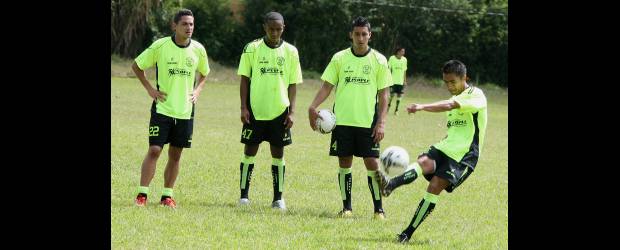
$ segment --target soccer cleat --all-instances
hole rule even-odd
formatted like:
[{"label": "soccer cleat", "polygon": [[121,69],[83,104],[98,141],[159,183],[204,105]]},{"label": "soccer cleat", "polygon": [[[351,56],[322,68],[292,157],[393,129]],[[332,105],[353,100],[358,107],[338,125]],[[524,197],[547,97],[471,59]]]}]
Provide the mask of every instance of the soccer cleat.
[{"label": "soccer cleat", "polygon": [[271,207],[275,209],[279,209],[283,211],[286,210],[286,206],[284,200],[277,200],[272,203]]},{"label": "soccer cleat", "polygon": [[338,213],[338,217],[343,218],[351,218],[353,215],[351,210],[348,210],[344,209],[342,210]]},{"label": "soccer cleat", "polygon": [[147,196],[139,194],[136,198],[135,201],[135,205],[139,207],[145,207],[147,203]]},{"label": "soccer cleat", "polygon": [[394,113],[395,116],[398,116],[398,114],[396,110]]},{"label": "soccer cleat", "polygon": [[406,235],[408,234],[402,233],[398,235],[397,236],[397,242],[402,243],[403,243],[403,244],[408,242],[409,240],[409,236]]},{"label": "soccer cleat", "polygon": [[384,197],[388,197],[391,193],[393,191],[389,186],[389,181],[390,181],[387,176],[380,171],[376,171],[376,178],[378,182],[380,191],[380,194]]},{"label": "soccer cleat", "polygon": [[380,220],[385,220],[385,214],[382,212],[376,212],[375,214],[374,212],[374,217],[372,218]]},{"label": "soccer cleat", "polygon": [[173,209],[176,209],[176,203],[172,197],[166,197],[160,201],[160,205],[169,207]]},{"label": "soccer cleat", "polygon": [[248,205],[250,204],[250,200],[247,198],[241,198],[239,201],[239,205]]}]

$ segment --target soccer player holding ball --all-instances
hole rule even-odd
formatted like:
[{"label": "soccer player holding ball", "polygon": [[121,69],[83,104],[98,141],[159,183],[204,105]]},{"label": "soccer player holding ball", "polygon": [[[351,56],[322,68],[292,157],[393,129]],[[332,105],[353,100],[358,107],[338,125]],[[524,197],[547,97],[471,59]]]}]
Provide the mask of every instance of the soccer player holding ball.
[{"label": "soccer player holding ball", "polygon": [[314,99],[308,110],[310,126],[316,131],[317,108],[329,95],[331,91],[335,86],[335,96],[334,113],[336,117],[336,128],[331,133],[330,156],[338,156],[339,166],[338,182],[343,203],[343,208],[338,214],[343,217],[352,217],[351,197],[352,179],[351,169],[353,156],[362,157],[367,170],[368,184],[373,200],[375,218],[384,219],[384,212],[375,173],[378,169],[379,143],[384,138],[385,120],[387,111],[388,87],[392,84],[392,80],[385,56],[367,45],[371,37],[370,24],[366,18],[358,17],[352,22],[349,34],[353,46],[335,53],[321,77],[324,82]]},{"label": "soccer player holding ball", "polygon": [[407,107],[408,113],[415,113],[419,111],[438,112],[446,112],[447,118],[447,137],[430,147],[429,151],[419,156],[416,162],[412,164],[412,168],[401,175],[390,179],[378,171],[377,177],[380,181],[381,194],[386,197],[394,190],[400,186],[412,183],[418,176],[423,175],[429,182],[426,193],[420,203],[408,227],[399,235],[397,240],[402,243],[409,241],[413,233],[427,216],[433,211],[439,199],[439,194],[444,190],[450,193],[465,181],[474,170],[479,158],[484,140],[487,122],[487,103],[486,98],[482,90],[466,83],[466,66],[458,60],[450,60],[443,65],[442,69],[444,81],[449,91],[453,95],[450,99],[428,104],[412,104]]},{"label": "soccer player holding ball", "polygon": [[261,141],[269,141],[272,158],[272,172],[274,193],[271,207],[282,210],[287,210],[282,195],[284,187],[285,162],[283,157],[284,147],[292,143],[290,128],[293,127],[296,91],[296,84],[302,83],[302,76],[298,52],[294,46],[280,39],[285,27],[283,15],[276,12],[270,12],[265,15],[263,27],[266,35],[247,44],[243,50],[237,73],[240,77],[241,121],[243,125],[241,136],[241,141],[245,146],[240,166],[240,184],[241,196],[238,204],[249,205],[249,189],[256,156]]}]

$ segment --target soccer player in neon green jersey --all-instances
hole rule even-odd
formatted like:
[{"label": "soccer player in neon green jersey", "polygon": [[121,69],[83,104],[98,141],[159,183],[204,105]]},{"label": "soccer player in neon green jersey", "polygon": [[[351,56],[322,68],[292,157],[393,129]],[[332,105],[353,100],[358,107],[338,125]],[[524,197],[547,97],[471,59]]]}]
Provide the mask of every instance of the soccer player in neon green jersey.
[{"label": "soccer player in neon green jersey", "polygon": [[390,56],[388,61],[388,65],[390,69],[393,81],[393,85],[389,88],[391,89],[390,96],[388,104],[388,113],[390,108],[392,100],[395,93],[397,96],[396,105],[394,113],[396,116],[397,114],[402,95],[407,84],[406,79],[407,63],[407,59],[408,58],[404,57],[405,52],[405,48],[399,46],[395,51],[395,55]]},{"label": "soccer player in neon green jersey", "polygon": [[352,46],[336,53],[332,58],[321,77],[324,82],[314,99],[308,110],[310,126],[316,131],[315,121],[319,117],[316,109],[329,95],[331,91],[335,86],[335,103],[333,109],[336,116],[336,126],[332,134],[330,146],[330,156],[338,156],[339,162],[339,172],[338,177],[343,208],[338,214],[343,217],[352,217],[351,197],[352,179],[351,169],[353,156],[362,157],[367,170],[367,181],[373,200],[375,218],[381,219],[385,218],[382,202],[375,173],[378,167],[379,143],[384,138],[385,121],[387,110],[388,88],[392,83],[386,59],[382,54],[368,46],[368,42],[371,37],[370,24],[366,18],[357,17],[352,23],[349,35],[352,40]]},{"label": "soccer player in neon green jersey", "polygon": [[444,81],[449,91],[453,95],[450,99],[428,104],[412,104],[407,107],[408,113],[415,113],[419,111],[438,112],[446,112],[447,118],[447,137],[430,147],[427,153],[424,153],[418,157],[417,161],[410,165],[410,169],[401,175],[390,179],[381,173],[377,173],[380,184],[381,194],[386,197],[395,189],[400,186],[412,183],[419,175],[423,175],[429,182],[424,198],[420,201],[419,205],[409,225],[398,237],[398,241],[402,243],[409,241],[413,233],[421,223],[433,210],[439,199],[439,194],[444,190],[450,193],[465,181],[474,170],[481,153],[487,124],[487,103],[486,98],[482,90],[466,83],[466,67],[462,62],[455,60],[449,60],[442,68]]},{"label": "soccer player in neon green jersey", "polygon": [[240,77],[241,121],[243,125],[241,136],[241,141],[245,146],[240,166],[240,184],[241,196],[238,204],[249,205],[249,189],[256,156],[261,141],[269,141],[272,160],[273,194],[272,207],[284,211],[286,207],[282,194],[284,187],[285,162],[283,158],[284,147],[292,143],[290,128],[294,125],[294,115],[296,91],[296,84],[302,83],[302,76],[298,52],[294,46],[280,39],[285,27],[283,15],[276,12],[270,12],[265,15],[263,27],[266,35],[247,44],[243,50],[237,73]]},{"label": "soccer player in neon green jersey", "polygon": [[[149,185],[155,173],[157,161],[165,144],[170,143],[170,147],[168,151],[168,160],[164,174],[164,187],[160,204],[176,209],[176,203],[173,198],[173,187],[178,176],[180,159],[183,148],[191,148],[194,117],[194,107],[203,88],[206,77],[210,71],[205,48],[199,43],[191,39],[194,28],[194,17],[190,10],[184,9],[175,14],[173,27],[176,32],[170,37],[162,38],[156,41],[136,58],[132,68],[149,95],[154,100],[151,107],[151,115],[149,127],[149,148],[142,164],[140,184],[135,204],[139,206],[146,206],[149,189]],[[156,90],[146,78],[144,70],[156,66]],[[196,86],[195,71],[201,72]]]}]

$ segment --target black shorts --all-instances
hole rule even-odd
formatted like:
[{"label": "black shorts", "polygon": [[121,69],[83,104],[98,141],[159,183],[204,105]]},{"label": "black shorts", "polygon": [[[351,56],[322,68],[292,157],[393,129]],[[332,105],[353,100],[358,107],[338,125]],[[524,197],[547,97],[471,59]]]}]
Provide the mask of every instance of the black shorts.
[{"label": "black shorts", "polygon": [[271,120],[264,121],[260,120],[256,120],[250,109],[250,124],[244,124],[241,133],[241,143],[252,145],[259,144],[263,141],[267,141],[274,146],[283,147],[291,144],[292,141],[290,129],[286,129],[284,122],[288,114],[288,107],[281,115]]},{"label": "black shorts", "polygon": [[380,153],[379,149],[380,147],[379,143],[374,143],[374,139],[371,135],[374,127],[367,128],[337,125],[332,132],[329,156],[337,156],[344,157],[353,155],[359,157],[373,157],[378,158]]},{"label": "black shorts", "polygon": [[390,87],[390,93],[395,94],[393,93],[399,94],[403,94],[403,85],[399,85],[395,84],[391,86]]},{"label": "black shorts", "polygon": [[460,162],[458,162],[446,155],[441,151],[432,146],[431,147],[428,152],[423,154],[418,157],[419,158],[425,155],[435,161],[436,165],[435,174],[427,174],[423,176],[429,181],[430,181],[434,175],[447,180],[451,183],[445,190],[451,192],[464,182],[474,170],[475,165],[477,164],[478,156],[475,151],[471,151],[466,154]]},{"label": "black shorts", "polygon": [[149,126],[149,145],[160,145],[163,149],[164,144],[170,143],[171,146],[185,148],[190,148],[192,140],[193,126],[194,119],[178,119],[154,112],[151,112],[151,116]]}]

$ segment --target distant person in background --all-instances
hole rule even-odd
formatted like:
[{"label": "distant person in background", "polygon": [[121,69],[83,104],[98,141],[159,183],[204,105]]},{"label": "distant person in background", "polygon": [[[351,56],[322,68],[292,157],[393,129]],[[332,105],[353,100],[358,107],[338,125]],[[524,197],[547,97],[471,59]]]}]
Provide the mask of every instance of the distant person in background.
[{"label": "distant person in background", "polygon": [[447,121],[447,136],[439,142],[431,146],[428,152],[421,154],[405,173],[389,180],[382,172],[377,171],[377,177],[380,181],[380,187],[382,196],[386,197],[398,187],[412,183],[415,179],[421,175],[429,182],[426,192],[417,209],[409,225],[397,238],[399,242],[404,243],[410,240],[414,232],[428,215],[433,211],[439,199],[439,194],[444,190],[451,193],[465,181],[473,172],[482,151],[482,146],[484,141],[487,122],[487,100],[482,90],[467,83],[466,66],[458,60],[450,60],[442,66],[443,80],[452,96],[450,99],[427,104],[412,104],[407,107],[407,111],[414,114],[419,111],[436,112],[446,112]]},{"label": "distant person in background", "polygon": [[241,56],[237,73],[240,77],[241,121],[243,125],[241,136],[241,143],[245,144],[244,153],[241,159],[240,170],[240,205],[249,205],[249,189],[256,156],[261,141],[269,141],[272,159],[273,197],[271,206],[276,209],[287,210],[282,194],[284,190],[285,161],[283,157],[284,147],[292,143],[290,130],[294,123],[294,116],[296,93],[296,85],[302,83],[302,76],[298,50],[292,45],[281,39],[285,27],[283,16],[277,12],[269,12],[264,17],[263,28],[265,32],[265,36],[248,43],[244,48]]},{"label": "distant person in background", "polygon": [[392,100],[395,93],[397,96],[396,105],[394,113],[396,116],[398,111],[399,105],[407,83],[406,70],[407,72],[407,58],[404,56],[405,52],[405,48],[399,46],[395,51],[394,55],[390,56],[388,63],[389,69],[390,69],[393,81],[393,84],[390,88],[390,97],[388,105],[388,113],[390,108]]},{"label": "distant person in background", "polygon": [[[146,205],[149,192],[149,185],[156,171],[156,164],[165,144],[170,143],[170,147],[168,151],[168,160],[164,174],[164,187],[161,198],[160,204],[171,208],[176,208],[176,203],[173,197],[173,188],[178,175],[181,155],[183,148],[191,148],[195,105],[202,90],[207,76],[210,71],[205,48],[199,43],[191,38],[194,28],[194,18],[191,10],[181,9],[174,17],[173,28],[175,32],[171,37],[162,38],[156,41],[136,58],[132,66],[133,70],[153,101],[151,108],[151,115],[149,127],[149,148],[142,164],[140,183],[135,201],[136,205],[142,207]],[[147,80],[144,70],[156,66],[156,88]],[[195,75],[196,71],[201,72],[197,84]]]}]

